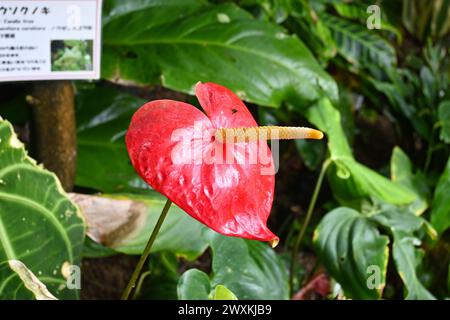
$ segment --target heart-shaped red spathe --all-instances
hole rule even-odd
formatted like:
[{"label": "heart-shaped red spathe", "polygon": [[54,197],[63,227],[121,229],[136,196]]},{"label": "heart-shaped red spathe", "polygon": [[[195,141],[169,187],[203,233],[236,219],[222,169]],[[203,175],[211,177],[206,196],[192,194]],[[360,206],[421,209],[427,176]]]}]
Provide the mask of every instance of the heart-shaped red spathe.
[{"label": "heart-shaped red spathe", "polygon": [[[160,192],[194,218],[221,234],[270,242],[275,245],[279,239],[267,228],[266,223],[272,206],[274,190],[274,169],[271,153],[265,141],[236,143],[232,148],[212,138],[214,130],[220,128],[256,127],[257,123],[242,101],[229,89],[213,83],[198,83],[196,87],[196,95],[206,114],[189,104],[170,100],[158,100],[150,102],[141,107],[134,115],[126,135],[126,144],[131,161],[137,172],[151,187]],[[257,161],[251,161],[251,155],[260,155]],[[222,149],[223,155],[215,157]]]}]

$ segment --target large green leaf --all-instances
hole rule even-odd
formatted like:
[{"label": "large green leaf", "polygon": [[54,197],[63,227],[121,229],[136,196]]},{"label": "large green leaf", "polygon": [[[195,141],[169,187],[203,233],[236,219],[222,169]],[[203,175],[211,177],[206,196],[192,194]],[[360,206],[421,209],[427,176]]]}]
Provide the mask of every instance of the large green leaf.
[{"label": "large green leaf", "polygon": [[388,230],[393,238],[393,247],[392,245],[393,257],[397,271],[405,285],[407,290],[405,295],[407,299],[429,299],[433,297],[426,289],[420,281],[417,269],[422,259],[423,254],[423,250],[419,248],[421,241],[415,234],[419,234],[419,231],[424,231],[432,238],[436,238],[436,232],[425,219],[411,213],[410,208],[406,207],[405,208],[397,207],[387,204],[381,204],[381,210],[370,216],[371,220]]},{"label": "large green leaf", "polygon": [[222,285],[217,285],[214,290],[210,293],[210,299],[213,300],[238,300],[234,293],[226,287]]},{"label": "large green leaf", "polygon": [[409,203],[416,199],[415,193],[403,186],[393,182],[369,168],[359,163],[354,159],[342,126],[340,113],[331,103],[327,98],[323,98],[314,105],[308,109],[307,114],[308,120],[327,134],[328,142],[328,146],[333,163],[328,174],[329,180],[332,187],[334,196],[340,201],[345,204],[349,204],[362,198],[372,196],[393,204],[404,204]]},{"label": "large green leaf", "polygon": [[332,104],[329,99],[323,98],[307,110],[306,117],[307,115],[308,120],[324,132],[325,132],[328,140],[328,146],[332,159],[353,158],[351,149],[346,137],[341,121],[341,114]]},{"label": "large green leaf", "polygon": [[446,101],[441,102],[438,108],[438,112],[440,124],[441,124],[440,139],[446,143],[450,143],[450,100],[446,100]]},{"label": "large green leaf", "polygon": [[400,231],[407,234],[412,235],[416,232],[422,229],[427,232],[433,239],[436,235],[435,231],[425,219],[419,216],[412,214],[408,207],[399,207],[387,204],[383,204],[379,210],[373,215],[371,215],[370,219],[380,225],[390,230],[392,234],[395,232]]},{"label": "large green leaf", "polygon": [[321,19],[331,31],[335,41],[339,54],[358,69],[366,67],[367,68],[377,66],[381,68],[392,68],[396,63],[396,57],[394,48],[385,40],[374,31],[369,31],[366,26],[324,13],[320,15]]},{"label": "large green leaf", "polygon": [[419,280],[416,270],[424,254],[423,250],[416,248],[421,244],[420,240],[402,231],[394,231],[393,254],[393,258],[400,276],[405,284],[407,291],[406,299],[434,299],[433,295],[428,292],[428,291]]},{"label": "large green leaf", "polygon": [[447,229],[450,225],[450,203],[449,199],[450,189],[450,157],[444,171],[441,176],[439,180],[435,191],[432,205],[431,216],[431,222],[439,234]]},{"label": "large green leaf", "polygon": [[214,289],[211,290],[211,285],[210,280],[208,275],[202,271],[197,269],[190,269],[185,272],[181,277],[178,284],[177,288],[178,298],[181,300],[238,300],[234,293],[225,286],[220,284],[216,285]]},{"label": "large green leaf", "polygon": [[[79,205],[86,220],[88,228],[88,235],[94,240],[118,252],[129,254],[141,254],[165,204],[166,198],[156,192],[152,191],[145,195],[108,195],[94,196],[75,194],[71,195],[72,199]],[[173,203],[168,214],[153,245],[152,252],[168,251],[192,261],[205,251],[208,245],[207,241],[202,236],[206,228],[175,205]]]},{"label": "large green leaf", "polygon": [[328,177],[335,197],[344,204],[350,204],[359,199],[373,197],[394,204],[408,204],[417,199],[417,195],[412,191],[402,185],[395,183],[371,169],[359,163],[353,159],[345,159],[335,160],[329,171]]},{"label": "large green leaf", "polygon": [[417,196],[416,200],[409,205],[410,211],[418,215],[422,214],[428,207],[428,200],[429,190],[424,176],[421,172],[413,173],[413,166],[408,156],[399,147],[395,147],[392,153],[391,162],[391,177],[392,181],[396,182],[414,192]]},{"label": "large green leaf", "polygon": [[[204,234],[212,249],[212,271],[210,276],[197,269],[191,269],[185,272],[180,279],[178,286],[178,298],[183,299],[205,299],[215,297],[217,293],[215,289],[220,286],[225,286],[237,299],[244,300],[253,299],[257,300],[278,299],[289,299],[288,278],[285,264],[267,244],[256,241],[224,236],[210,230]],[[226,296],[231,299],[229,292]]]},{"label": "large green leaf", "polygon": [[132,115],[145,101],[114,89],[97,86],[90,87],[79,87],[76,98],[77,138],[78,148],[76,185],[95,189],[104,192],[126,192],[149,187],[139,178],[130,162],[126,149],[124,137]]},{"label": "large green leaf", "polygon": [[[387,259],[388,251],[387,245],[388,241],[387,236],[380,236],[377,229],[378,226],[388,231],[393,238],[393,258],[398,272],[406,287],[406,299],[424,299],[433,298],[420,281],[417,270],[423,255],[423,250],[417,247],[422,243],[414,234],[422,230],[426,231],[431,237],[435,237],[435,231],[426,220],[411,213],[408,208],[403,208],[379,202],[380,207],[376,208],[365,215],[361,215],[355,210],[343,207],[334,210],[326,215],[315,232],[314,242],[330,273],[343,287],[346,295],[357,298],[370,298],[364,294],[372,292],[366,285],[370,275],[367,268],[367,275],[363,273],[364,269],[361,265],[366,268],[375,266],[382,272],[381,277],[383,284],[380,289],[384,286],[387,260],[377,260],[382,258],[382,239],[386,239],[385,254]],[[384,268],[379,264],[371,264],[367,261],[384,261]],[[374,255],[377,251],[379,254],[378,258],[366,258],[366,256]],[[358,235],[355,230],[365,230]],[[362,227],[355,227],[359,220]],[[340,254],[344,255],[344,259],[340,259]],[[362,283],[364,276],[367,281]],[[350,260],[346,265],[346,259]],[[350,277],[354,273],[356,277]],[[359,255],[363,255],[362,259]]]},{"label": "large green leaf", "polygon": [[[358,299],[373,299],[380,298],[383,289],[385,285],[387,264],[388,260],[388,248],[389,238],[379,233],[373,222],[363,216],[358,212],[352,209],[344,207],[340,207],[330,212],[323,218],[316,230],[314,236],[314,244],[320,257],[330,273],[332,277],[338,281],[344,290],[346,296]],[[378,283],[373,286],[369,285],[369,277],[372,272],[377,272]]]},{"label": "large green leaf", "polygon": [[[103,16],[102,21],[104,25],[112,24],[116,26],[117,30],[122,32],[116,36],[126,37],[129,30],[134,30],[138,31],[141,26],[140,24],[144,18],[153,21],[153,24],[158,25],[184,17],[202,8],[207,4],[207,0],[136,0],[132,1],[114,0],[105,0],[103,4]],[[125,22],[125,25],[119,24]],[[123,26],[126,28],[119,28]]]},{"label": "large green leaf", "polygon": [[99,258],[112,256],[118,254],[116,251],[101,244],[100,243],[93,240],[89,237],[86,237],[83,246],[82,254],[82,258]]},{"label": "large green leaf", "polygon": [[[194,85],[199,81],[212,81],[228,87],[245,100],[263,105],[277,107],[285,100],[298,106],[318,98],[324,91],[331,99],[337,99],[337,88],[333,79],[321,68],[305,45],[298,38],[286,34],[284,29],[270,23],[256,20],[248,13],[232,4],[214,5],[206,5],[195,11],[185,7],[183,0],[176,1],[146,1],[146,6],[135,7],[134,2],[121,7],[120,14],[115,15],[116,9],[110,10],[103,28],[103,38],[102,77],[117,82],[143,85],[160,83],[169,88],[189,93],[193,92]],[[174,9],[181,4],[186,10]]]},{"label": "large green leaf", "polygon": [[238,299],[243,300],[254,299],[258,300],[275,299],[288,299],[289,295],[286,267],[280,257],[276,255],[275,251],[266,244],[256,241],[240,239],[240,238],[227,237],[210,232],[210,243],[213,253],[212,266],[213,276],[211,282],[213,287],[219,284],[224,285],[234,293]]},{"label": "large green leaf", "polygon": [[0,298],[7,299],[23,299],[32,297],[31,292],[27,290],[17,274],[10,269],[8,264],[8,260],[19,260],[25,264],[34,275],[58,298],[77,298],[78,290],[69,290],[66,285],[67,267],[71,265],[79,265],[81,249],[84,237],[84,224],[77,208],[66,195],[55,175],[45,170],[36,164],[34,160],[28,157],[23,145],[17,138],[10,123],[0,119]]},{"label": "large green leaf", "polygon": [[177,290],[178,292],[178,298],[181,300],[208,300],[208,297],[211,290],[211,286],[209,276],[201,270],[195,269],[191,269],[183,273],[179,281]]}]

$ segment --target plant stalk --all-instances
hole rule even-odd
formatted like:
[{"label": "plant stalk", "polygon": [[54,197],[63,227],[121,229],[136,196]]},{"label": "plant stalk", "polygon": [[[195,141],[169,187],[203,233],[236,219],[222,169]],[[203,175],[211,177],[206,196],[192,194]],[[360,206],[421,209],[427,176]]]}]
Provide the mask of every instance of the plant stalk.
[{"label": "plant stalk", "polygon": [[313,213],[318,196],[319,195],[323,180],[327,169],[331,163],[331,159],[328,159],[323,162],[316,184],[306,215],[305,220],[299,233],[295,241],[292,251],[290,269],[289,284],[290,296],[292,296],[293,284],[294,278],[296,271],[296,264],[298,256],[298,252],[300,245],[305,233],[308,226]]},{"label": "plant stalk", "polygon": [[165,204],[165,205],[155,226],[144,250],[128,283],[122,295],[121,300],[128,300],[129,297],[136,284],[136,280],[137,281],[141,273],[143,267],[149,255],[154,242],[161,227],[166,217],[172,202],[168,199]]},{"label": "plant stalk", "polygon": [[423,171],[424,171],[424,174],[427,174],[429,167],[431,163],[432,156],[434,145],[435,127],[433,127],[431,134],[430,141],[429,139],[428,145],[425,163]]},{"label": "plant stalk", "polygon": [[65,191],[72,191],[76,175],[77,143],[74,90],[74,86],[72,82],[68,81],[41,81],[34,83],[30,95],[27,95],[26,99],[31,108],[33,116],[32,123],[33,134],[31,135],[34,154],[38,161],[43,163],[46,168],[57,175]]}]

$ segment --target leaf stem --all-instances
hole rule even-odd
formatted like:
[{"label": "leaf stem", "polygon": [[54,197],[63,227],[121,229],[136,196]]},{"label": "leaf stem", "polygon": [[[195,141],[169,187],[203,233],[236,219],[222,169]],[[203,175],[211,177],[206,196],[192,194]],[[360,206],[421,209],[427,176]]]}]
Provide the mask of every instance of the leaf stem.
[{"label": "leaf stem", "polygon": [[140,294],[142,287],[143,284],[145,280],[145,278],[151,274],[151,271],[149,270],[144,272],[143,272],[139,278],[137,282],[137,284],[135,287],[135,291],[134,289],[133,295],[131,299],[133,300]]},{"label": "leaf stem", "polygon": [[331,163],[331,159],[328,159],[323,162],[316,184],[306,215],[305,220],[299,233],[295,241],[294,246],[292,250],[289,281],[290,294],[292,297],[293,284],[296,271],[296,264],[298,256],[298,252],[300,245],[310,221],[322,185],[323,179],[325,175],[327,169]]},{"label": "leaf stem", "polygon": [[131,293],[134,288],[139,277],[142,269],[149,255],[154,242],[161,227],[166,217],[172,202],[168,199],[166,202],[164,207],[155,226],[153,230],[146,246],[137,264],[128,284],[127,285],[122,295],[121,300],[128,300]]},{"label": "leaf stem", "polygon": [[424,174],[427,174],[429,167],[431,163],[432,156],[434,145],[434,138],[436,129],[434,126],[431,133],[430,141],[429,139],[428,145],[425,163],[424,168]]}]

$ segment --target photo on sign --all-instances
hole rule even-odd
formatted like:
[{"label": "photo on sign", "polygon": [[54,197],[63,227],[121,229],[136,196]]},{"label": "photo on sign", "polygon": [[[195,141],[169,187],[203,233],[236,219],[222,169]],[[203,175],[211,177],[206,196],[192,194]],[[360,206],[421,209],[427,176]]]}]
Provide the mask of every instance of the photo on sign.
[{"label": "photo on sign", "polygon": [[51,71],[89,71],[93,69],[93,40],[51,40]]}]

